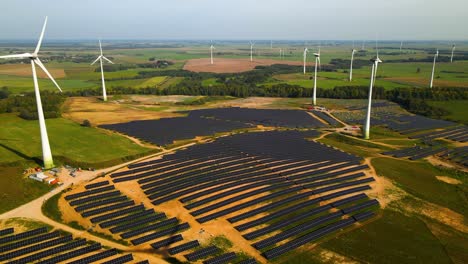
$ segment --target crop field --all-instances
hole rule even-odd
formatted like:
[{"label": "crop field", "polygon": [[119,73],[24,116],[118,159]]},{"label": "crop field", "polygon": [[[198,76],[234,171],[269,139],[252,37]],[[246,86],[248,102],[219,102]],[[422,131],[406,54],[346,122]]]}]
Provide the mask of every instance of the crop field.
[{"label": "crop field", "polygon": [[[340,263],[467,263],[467,242],[468,193],[466,100],[439,101],[427,100],[427,105],[447,110],[441,121],[436,114],[415,115],[413,109],[395,99],[372,101],[371,140],[361,139],[361,128],[366,114],[367,100],[318,98],[317,103],[327,109],[311,109],[311,98],[295,98],[295,85],[309,89],[313,87],[314,53],[320,43],[282,42],[255,44],[253,63],[249,61],[249,46],[244,42],[215,41],[214,66],[209,63],[209,42],[143,43],[133,46],[126,43],[108,43],[103,46],[104,54],[117,64],[106,66],[107,103],[101,99],[101,76],[98,65],[89,65],[98,53],[94,43],[78,43],[75,48],[64,46],[45,47],[44,61],[65,92],[64,102],[56,107],[60,117],[45,119],[55,164],[62,167],[64,185],[52,187],[30,180],[23,170],[43,164],[38,120],[28,121],[19,117],[24,112],[15,105],[2,104],[5,113],[0,114],[0,214],[22,205],[42,207],[44,226],[58,222],[74,236],[58,235],[54,230],[29,228],[10,230],[9,222],[0,222],[0,245],[8,254],[0,254],[0,260],[28,258],[28,248],[20,247],[10,256],[11,244],[3,245],[2,231],[12,235],[34,230],[29,238],[56,236],[58,246],[67,243],[78,250],[67,249],[69,260],[99,258],[119,261],[142,260],[149,256],[175,263],[193,262],[198,263]],[[385,89],[386,96],[394,88],[426,88],[429,84],[434,48],[441,47],[441,57],[436,66],[434,85],[438,87],[457,88],[468,87],[468,61],[456,58],[466,58],[468,44],[459,44],[453,64],[446,61],[450,46],[446,43],[408,43],[400,54],[399,43],[383,42],[379,51],[383,63],[379,65],[376,85]],[[321,46],[323,71],[318,72],[317,87],[339,91],[350,88],[362,97],[362,91],[353,86],[369,86],[370,60],[375,54],[374,44],[367,43],[364,51],[357,52],[352,83],[347,80],[351,43],[323,42]],[[23,93],[34,91],[29,65],[8,61],[0,66],[0,96],[10,96],[1,102],[18,102]],[[39,73],[40,90],[57,90],[51,81]],[[305,45],[310,49],[306,74],[302,74],[302,53]],[[283,86],[293,91],[285,95],[273,89]],[[74,177],[69,176],[77,167],[86,168]],[[10,47],[0,46],[0,54],[11,52]],[[452,89],[450,96],[459,96],[461,89]],[[279,57],[279,47],[285,51],[284,59]],[[82,240],[74,239],[77,231],[83,235]],[[311,90],[296,89],[304,95]],[[25,209],[24,214],[36,214]]]},{"label": "crop field", "polygon": [[[117,65],[126,66],[122,70],[106,71],[105,75],[109,83],[109,89],[120,87],[142,88],[162,86],[166,88],[178,82],[167,81],[140,76],[139,72],[155,72],[184,69],[197,72],[233,73],[252,70],[257,66],[276,64],[302,65],[303,61],[302,53],[306,45],[313,53],[320,43],[305,43],[277,41],[270,50],[269,43],[258,43],[254,49],[254,62],[249,61],[250,50],[248,43],[234,42],[219,42],[214,54],[215,64],[209,65],[209,45],[201,42],[169,43],[158,48],[143,44],[138,48],[123,48],[124,44],[104,44],[105,55],[114,60]],[[428,87],[432,68],[431,59],[436,46],[441,48],[441,56],[446,58],[449,54],[449,47],[442,48],[443,43],[408,43],[400,54],[398,43],[385,42],[380,45],[380,56],[383,62],[379,67],[376,85],[389,89],[400,87]],[[78,43],[76,49],[68,47],[44,47],[48,55],[57,55],[68,56],[60,61],[53,60],[46,62],[52,74],[65,91],[74,91],[82,89],[96,89],[101,87],[99,65],[89,65],[98,52],[93,43]],[[330,64],[335,58],[345,61],[335,72],[318,72],[318,87],[329,89],[338,86],[369,86],[370,62],[354,69],[353,82],[348,82],[348,77],[351,43],[329,43],[321,44],[321,57],[322,65]],[[457,60],[457,56],[467,53],[468,47],[462,43],[457,46],[454,63],[437,62],[434,85],[442,87],[467,87],[468,77],[468,62]],[[31,90],[30,64],[0,64],[0,87],[6,86],[14,93],[23,93]],[[257,83],[257,85],[271,85],[283,83],[311,88],[313,84],[311,79],[314,68],[314,58],[310,53],[307,62],[308,72],[304,77],[299,70],[297,74],[280,74],[266,82]],[[368,43],[363,51],[356,54],[355,59],[367,61],[376,54],[373,44]],[[150,59],[170,61],[174,63],[163,68],[142,68],[141,65],[151,63]],[[54,90],[52,83],[38,70],[41,90]],[[279,48],[285,51],[284,59],[279,57]],[[2,47],[0,52],[5,51],[10,47]],[[429,62],[416,62],[428,58]]]}]

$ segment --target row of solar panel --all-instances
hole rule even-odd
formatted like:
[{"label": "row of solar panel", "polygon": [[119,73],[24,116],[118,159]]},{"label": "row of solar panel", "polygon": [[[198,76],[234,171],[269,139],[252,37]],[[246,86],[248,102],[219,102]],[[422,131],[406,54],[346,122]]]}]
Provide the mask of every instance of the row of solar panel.
[{"label": "row of solar panel", "polygon": [[72,235],[67,235],[69,236],[60,237],[56,239],[54,239],[48,240],[42,243],[37,244],[6,253],[7,254],[0,255],[0,261],[2,261],[18,257],[24,255],[50,247],[56,245],[62,244],[68,242],[72,240]]},{"label": "row of solar panel", "polygon": [[147,235],[131,240],[132,245],[139,245],[152,240],[165,236],[172,234],[178,233],[179,232],[190,227],[188,223],[182,223],[163,230],[157,231]]},{"label": "row of solar panel", "polygon": [[[46,227],[43,227],[27,231],[17,234],[13,234],[13,235],[0,238],[0,244],[2,244],[25,238],[39,234],[45,233],[47,232],[47,228]],[[12,232],[10,231],[12,230],[8,230],[8,233]]]},{"label": "row of solar panel", "polygon": [[6,252],[14,249],[23,247],[32,244],[46,240],[60,236],[60,232],[56,231],[54,232],[53,232],[41,235],[35,236],[34,237],[7,244],[3,246],[0,246],[0,253]]},{"label": "row of solar panel", "polygon": [[434,148],[428,147],[425,148],[417,146],[418,147],[413,147],[399,150],[386,152],[382,153],[382,154],[386,155],[390,155],[398,158],[411,156],[408,158],[411,160],[416,160],[433,155],[444,152],[448,149],[444,147],[438,147]]},{"label": "row of solar panel", "polygon": [[[237,175],[209,183],[205,185],[194,187],[190,190],[198,191],[198,193],[189,198],[191,199],[201,197],[201,194],[207,194],[249,182],[255,182],[259,180],[272,180],[272,177],[262,176],[271,173],[271,171],[266,171],[265,174],[261,174],[257,171],[247,175]],[[329,165],[328,162],[318,164],[306,165],[299,163],[288,165],[281,168],[282,169],[289,169],[288,174],[289,173],[298,173],[302,171],[307,171],[297,175],[288,177],[285,179],[298,179],[302,177],[318,175],[330,171],[358,164],[357,162],[353,162],[341,164],[329,167],[325,169],[314,171],[316,172],[307,172],[311,169],[323,166]],[[149,196],[150,199],[154,199],[159,196],[164,195],[167,193],[172,193],[167,197],[158,199],[153,201],[153,204],[158,204],[179,197],[181,193],[173,192],[187,186],[193,186],[206,181],[204,178],[196,180],[189,181],[182,185],[177,185],[170,189],[161,193],[161,192]],[[204,193],[199,192],[202,189],[220,184],[221,183],[229,182],[232,180],[241,180],[238,182],[234,182],[211,189]],[[366,164],[361,166],[349,169],[344,171],[343,173],[368,168]],[[302,165],[299,169],[290,170],[290,169]],[[306,179],[298,182],[304,183],[310,180]],[[182,194],[188,194],[189,192],[183,190]],[[181,201],[186,201],[189,199],[184,197]],[[285,173],[280,173],[281,175],[275,175],[278,176],[284,176]],[[189,210],[193,205],[188,205]],[[234,173],[239,173],[243,171],[237,171]],[[203,202],[199,201],[196,203],[200,204]],[[259,185],[253,185],[254,188]],[[333,177],[333,174],[329,175]]]},{"label": "row of solar panel", "polygon": [[410,138],[415,139],[430,139],[443,138],[448,139],[453,141],[466,142],[468,139],[468,127],[464,126],[458,126],[453,128],[447,129],[440,131],[433,131],[426,133],[425,133],[410,137]]},{"label": "row of solar panel", "polygon": [[[259,203],[263,201],[266,201],[286,194],[301,190],[303,188],[300,186],[291,188],[272,193],[268,195],[240,204],[214,213],[200,218],[195,219],[199,222],[203,223],[219,217],[239,210]],[[361,184],[369,182],[374,180],[372,177],[364,179],[350,182],[347,182],[318,189],[312,191],[314,194],[318,194],[334,190]],[[196,211],[206,213],[207,209],[213,210],[220,207],[222,205],[226,203],[221,202],[216,204],[203,208]],[[224,201],[237,201],[236,197],[233,197]],[[259,190],[255,190],[252,195],[258,194]],[[237,197],[243,197],[241,195]]]},{"label": "row of solar panel", "polygon": [[83,213],[80,214],[84,217],[88,217],[100,214],[111,211],[127,207],[134,205],[136,203],[132,200],[128,201],[126,201],[121,203],[113,204],[108,206],[95,209],[83,212]]},{"label": "row of solar panel", "polygon": [[[47,231],[45,226],[41,228],[32,230],[15,235],[18,241],[5,245],[0,248],[0,252],[5,253],[0,256],[0,261],[10,261],[7,263],[29,263],[38,261],[43,264],[50,263],[56,263],[81,256],[94,251],[101,249],[101,245],[97,243],[84,247],[87,244],[85,239],[73,240],[72,235],[60,236],[60,231],[55,231],[50,233],[42,234]],[[70,262],[70,264],[91,263],[118,254],[117,249],[112,249]],[[133,260],[133,256],[131,254],[110,260],[103,263],[124,263]],[[7,228],[8,232],[11,232],[12,228]]]},{"label": "row of solar panel", "polygon": [[87,196],[87,197],[75,200],[70,201],[69,203],[72,207],[73,206],[84,204],[89,202],[96,201],[111,197],[116,196],[121,194],[121,192],[117,190],[109,192],[108,192],[91,196]]},{"label": "row of solar panel", "polygon": [[112,233],[118,233],[127,230],[135,228],[140,226],[146,224],[166,218],[166,215],[163,213],[156,214],[153,209],[150,209],[146,211],[142,211],[144,212],[142,213],[151,212],[151,215],[146,214],[142,214],[141,216],[145,216],[145,218],[138,219],[140,215],[133,215],[127,216],[130,218],[125,221],[120,221],[121,224],[114,227],[108,230]]},{"label": "row of solar panel", "polygon": [[88,196],[94,194],[100,193],[111,190],[113,190],[116,188],[112,185],[108,186],[93,189],[70,195],[65,196],[65,200],[71,200],[82,197]]},{"label": "row of solar panel", "polygon": [[[302,233],[311,231],[320,226],[334,220],[341,219],[344,215],[363,209],[373,206],[377,205],[379,203],[375,200],[370,200],[363,203],[355,205],[351,207],[332,213],[315,218],[302,223],[263,240],[257,242],[252,245],[257,249],[262,249],[273,245],[284,240],[298,235]],[[307,219],[308,217],[303,216],[297,220],[299,221]],[[291,221],[290,225],[293,223]]]},{"label": "row of solar panel", "polygon": [[[301,209],[314,205],[318,203],[353,193],[365,191],[370,189],[370,187],[366,185],[345,190],[337,192],[310,200],[305,201],[298,204],[294,204],[272,213],[268,215],[242,224],[235,227],[238,231],[243,231],[250,228],[273,221],[275,219],[287,215],[291,214]],[[321,212],[332,208],[332,205],[325,205],[320,207],[312,209],[305,214],[313,215],[317,212]]]},{"label": "row of solar panel", "polygon": [[305,244],[329,234],[333,232],[354,224],[357,221],[363,221],[374,215],[372,212],[365,212],[356,215],[352,217],[338,221],[334,223],[318,229],[293,240],[287,242],[277,247],[271,249],[263,253],[263,254],[268,260],[272,259],[297,248]]},{"label": "row of solar panel", "polygon": [[332,126],[338,126],[341,124],[333,118],[328,114],[320,111],[313,111],[313,114],[319,118],[323,120]]}]

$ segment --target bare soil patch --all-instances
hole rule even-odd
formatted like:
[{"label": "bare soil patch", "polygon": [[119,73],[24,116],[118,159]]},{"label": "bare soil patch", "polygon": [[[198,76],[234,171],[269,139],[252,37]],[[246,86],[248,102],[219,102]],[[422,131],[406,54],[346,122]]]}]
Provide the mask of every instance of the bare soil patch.
[{"label": "bare soil patch", "polygon": [[[30,64],[3,64],[5,65],[0,65],[0,74],[8,75],[21,76],[28,76],[28,77],[32,75],[32,69]],[[50,67],[47,68],[54,78],[62,78],[66,77],[65,71],[63,69],[59,69],[49,68]],[[41,69],[37,68],[37,73],[39,78],[48,78],[47,76]]]},{"label": "bare soil patch", "polygon": [[209,58],[203,59],[196,59],[188,60],[186,64],[184,65],[184,69],[195,72],[201,72],[224,73],[235,73],[248,71],[252,70],[257,66],[269,66],[275,64],[302,65],[302,62],[298,61],[270,60],[272,59],[256,59],[252,62],[248,59],[234,59],[218,58],[214,58],[214,64],[212,65]]},{"label": "bare soil patch", "polygon": [[452,178],[444,176],[436,176],[437,179],[441,181],[446,183],[456,185],[461,184],[463,183],[459,180]]},{"label": "bare soil patch", "polygon": [[99,99],[92,97],[71,97],[73,98],[68,98],[64,105],[64,110],[63,117],[67,118],[79,123],[83,122],[83,120],[87,119],[94,125],[110,124],[141,120],[149,120],[180,116],[178,114],[167,112],[159,112],[134,108],[128,106],[113,102],[106,103],[99,101]]}]

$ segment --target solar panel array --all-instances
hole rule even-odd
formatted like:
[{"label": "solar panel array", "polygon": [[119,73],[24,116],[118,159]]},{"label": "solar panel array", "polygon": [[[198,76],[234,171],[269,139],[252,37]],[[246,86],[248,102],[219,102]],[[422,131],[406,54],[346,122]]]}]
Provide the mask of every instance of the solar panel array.
[{"label": "solar panel array", "polygon": [[189,113],[189,117],[193,116],[200,117],[211,117],[220,120],[226,120],[259,125],[279,127],[298,128],[314,128],[325,127],[322,123],[305,112],[301,110],[289,110],[267,109],[254,109],[233,107],[231,108],[218,108],[194,110]]},{"label": "solar panel array", "polygon": [[[113,234],[117,234],[123,239],[127,239],[135,245],[137,245],[151,241],[170,234],[176,235],[172,238],[182,240],[182,235],[177,236],[176,233],[188,228],[188,223],[180,223],[177,218],[173,218],[167,219],[166,214],[154,212],[154,209],[147,209],[142,205],[135,205],[134,201],[123,195],[121,195],[120,191],[116,191],[114,186],[107,181],[97,183],[84,186],[88,190],[64,196],[71,206],[75,206],[74,209],[84,217],[91,217],[90,222],[97,224],[102,228],[106,228]],[[157,242],[153,242],[152,247],[163,246]]]},{"label": "solar panel array", "polygon": [[260,109],[234,108],[218,108],[216,109],[210,109],[196,110],[189,112],[188,117],[166,118],[156,120],[134,121],[126,123],[103,125],[99,127],[116,131],[149,142],[159,145],[163,145],[172,144],[174,140],[194,139],[197,136],[207,136],[222,132],[228,132],[234,130],[245,128],[250,128],[256,125],[296,128],[314,128],[325,127],[325,125],[315,118],[311,116],[304,111],[298,110],[282,110]]},{"label": "solar panel array", "polygon": [[439,154],[440,157],[447,159],[453,162],[455,162],[463,166],[464,166],[468,167],[468,146],[466,147],[460,147],[449,150],[446,151]]},{"label": "solar panel array", "polygon": [[[373,102],[372,107],[371,125],[382,125],[387,127],[402,134],[410,134],[432,129],[446,128],[457,125],[456,123],[448,121],[434,119],[422,116],[403,113],[402,112],[397,104],[389,102]],[[366,106],[362,105],[358,106],[350,106],[346,109],[353,110],[359,110],[356,112],[345,112],[335,113],[336,116],[345,122],[352,124],[363,125],[365,120]]]},{"label": "solar panel array", "polygon": [[[72,235],[66,234],[59,231],[48,232],[47,227],[43,227],[36,229],[27,231],[10,236],[10,239],[0,241],[0,262],[5,263],[36,263],[45,264],[60,263],[66,261],[70,264],[81,264],[107,260],[105,263],[124,263],[133,260],[133,256],[131,254],[119,257],[115,259],[108,259],[120,253],[115,249],[110,249],[101,251],[102,247],[100,243],[90,243],[83,239],[73,239]],[[7,233],[11,234],[12,228],[9,228]]]},{"label": "solar panel array", "polygon": [[313,114],[319,118],[323,120],[332,126],[335,127],[341,126],[341,122],[340,124],[335,118],[331,117],[328,113],[320,111],[312,111]]},{"label": "solar panel array", "polygon": [[401,149],[399,150],[389,151],[382,153],[382,154],[391,156],[399,158],[407,157],[411,160],[418,160],[429,156],[434,155],[448,151],[447,150],[447,148],[438,146],[434,147],[426,147],[416,146],[414,147]]},{"label": "solar panel array", "polygon": [[421,139],[430,140],[438,138],[448,139],[449,140],[464,143],[468,141],[468,127],[466,126],[459,126],[447,129],[446,129],[439,131],[433,131],[416,135],[409,138],[416,139]]},{"label": "solar panel array", "polygon": [[131,121],[132,122],[99,126],[102,128],[113,130],[149,142],[159,145],[163,145],[172,144],[174,140],[178,140],[191,139],[197,136],[207,136],[222,132],[228,132],[233,130],[252,127],[251,125],[238,122],[233,122],[192,116],[187,117],[165,118],[157,120]]},{"label": "solar panel array", "polygon": [[[271,255],[264,250],[287,241],[301,238],[305,234],[312,233],[322,228],[330,226],[319,234],[326,235],[337,230],[332,227],[344,217],[350,225],[357,221],[353,218],[352,213],[371,212],[378,206],[378,202],[369,198],[364,192],[369,190],[374,178],[366,176],[363,170],[368,169],[367,165],[363,165],[360,158],[313,141],[304,140],[304,132],[292,131],[249,133],[220,138],[211,143],[196,145],[156,160],[142,162],[131,165],[128,170],[111,174],[112,181],[136,180],[149,199],[156,205],[178,199],[195,219],[201,224],[222,217],[226,218],[254,246],[266,239],[267,247],[257,247],[267,257]],[[200,246],[196,240],[169,249],[169,254],[176,254]],[[185,255],[189,261],[197,259],[206,252],[198,250]],[[143,243],[147,240],[143,237],[131,242],[135,244]],[[150,234],[151,239],[159,238],[162,234]],[[279,236],[272,235],[280,231],[287,232]],[[304,238],[299,241],[311,241]],[[277,252],[288,252],[284,249]],[[252,232],[252,228],[260,230]]]}]

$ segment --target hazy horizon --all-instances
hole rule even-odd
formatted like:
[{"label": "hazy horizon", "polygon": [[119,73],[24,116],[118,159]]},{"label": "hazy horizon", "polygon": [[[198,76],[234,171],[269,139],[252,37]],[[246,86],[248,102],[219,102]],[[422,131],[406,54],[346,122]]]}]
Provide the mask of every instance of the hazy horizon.
[{"label": "hazy horizon", "polygon": [[85,1],[57,0],[20,0],[1,3],[4,11],[0,19],[0,40],[33,40],[38,38],[45,16],[50,17],[45,40],[90,40],[99,38],[113,40],[167,40],[171,41],[192,40],[283,40],[358,40],[379,40],[394,41],[402,40],[411,41],[468,41],[468,35],[465,27],[468,23],[468,17],[465,13],[468,8],[468,2],[461,0],[448,0],[443,2],[432,0],[395,1],[371,0],[331,0],[321,3],[304,0],[291,0],[286,2],[277,0],[261,0],[253,2],[248,0],[226,1],[202,0],[195,1],[183,0],[174,0],[169,2],[146,0],[127,1],[119,0]]}]

